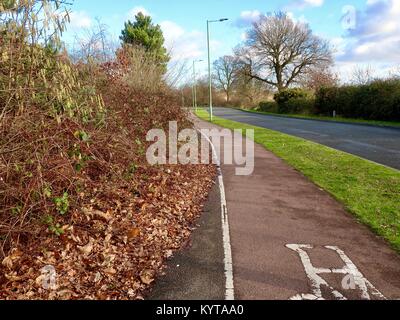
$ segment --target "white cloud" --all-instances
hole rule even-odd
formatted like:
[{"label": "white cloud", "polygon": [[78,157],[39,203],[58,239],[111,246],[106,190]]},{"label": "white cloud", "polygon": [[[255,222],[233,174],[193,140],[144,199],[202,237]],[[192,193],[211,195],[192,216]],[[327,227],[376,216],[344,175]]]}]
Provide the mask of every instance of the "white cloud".
[{"label": "white cloud", "polygon": [[167,42],[172,42],[178,39],[185,34],[185,30],[182,27],[175,23],[171,21],[164,21],[160,23],[160,25],[164,34],[164,36]]},{"label": "white cloud", "polygon": [[330,43],[335,54],[336,55],[342,55],[345,53],[345,49],[346,43],[343,37],[336,37],[331,39],[330,38]]},{"label": "white cloud", "polygon": [[84,11],[74,11],[70,14],[70,18],[71,22],[70,24],[73,29],[75,29],[88,28],[92,26],[92,18]]},{"label": "white cloud", "polygon": [[331,39],[331,43],[335,50],[336,62],[336,69],[341,75],[344,81],[351,79],[353,71],[359,67],[370,67],[375,70],[375,75],[379,77],[385,77],[392,73],[399,68],[400,64],[400,1],[394,0],[367,0],[367,4],[365,9],[361,11],[357,11],[355,27],[347,31],[345,35]]},{"label": "white cloud", "polygon": [[322,6],[324,4],[324,0],[303,0],[304,4],[307,5],[317,7]]},{"label": "white cloud", "polygon": [[240,15],[240,18],[246,21],[252,22],[257,20],[260,17],[261,13],[261,12],[257,10],[252,10],[254,11],[242,11]]},{"label": "white cloud", "polygon": [[394,0],[368,0],[366,9],[357,14],[355,28],[351,30],[343,37],[344,47],[342,51],[337,57],[339,61],[348,62],[356,61],[361,62],[372,62],[400,64],[400,1]]},{"label": "white cloud", "polygon": [[187,31],[179,25],[172,21],[164,21],[160,23],[160,25],[163,31],[165,39],[165,45],[170,52],[173,61],[184,59],[192,59],[200,57],[204,54],[204,50],[205,34],[201,32],[195,30],[191,31]]},{"label": "white cloud", "polygon": [[240,17],[234,22],[235,26],[241,28],[250,26],[252,24],[260,19],[260,17],[262,14],[260,11],[256,10],[246,10],[248,11],[243,11],[240,13]]},{"label": "white cloud", "polygon": [[308,7],[321,7],[324,3],[326,1],[322,0],[293,0],[287,7],[288,9],[292,9],[293,8],[303,10]]},{"label": "white cloud", "polygon": [[297,24],[299,23],[300,24],[308,24],[308,21],[304,15],[301,15],[301,16],[297,18],[293,12],[286,12],[287,16],[291,19]]},{"label": "white cloud", "polygon": [[[242,11],[239,18],[234,22],[234,26],[238,27],[239,28],[248,28],[254,23],[260,20],[260,18],[264,15],[268,16],[272,14],[271,12],[264,14],[257,10],[251,10],[253,11],[248,10],[250,11]],[[285,12],[287,13],[288,17],[292,19],[295,23],[300,23],[307,24],[308,22],[304,15],[299,16],[301,17],[296,18],[294,13],[290,11]],[[243,33],[241,37],[243,41],[244,39],[245,41],[245,33]]]},{"label": "white cloud", "polygon": [[342,62],[340,61],[335,64],[334,71],[339,74],[340,74],[340,78],[343,83],[347,83],[351,82],[354,78],[354,74],[355,70],[359,69],[363,70],[370,69],[373,77],[381,78],[385,78],[389,76],[400,76],[400,70],[399,66],[394,65],[383,62],[358,62],[360,61]]},{"label": "white cloud", "polygon": [[151,16],[150,12],[145,8],[142,6],[136,6],[129,11],[127,15],[128,19],[133,19],[137,14],[141,12],[142,13],[147,16]]}]

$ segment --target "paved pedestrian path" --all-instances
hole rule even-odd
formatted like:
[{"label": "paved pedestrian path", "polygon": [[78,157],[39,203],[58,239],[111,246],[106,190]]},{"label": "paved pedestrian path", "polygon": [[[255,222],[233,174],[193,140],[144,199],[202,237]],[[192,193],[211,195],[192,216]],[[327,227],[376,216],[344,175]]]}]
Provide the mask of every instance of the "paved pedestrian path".
[{"label": "paved pedestrian path", "polygon": [[[224,179],[232,245],[235,294],[235,299],[373,299],[400,299],[400,256],[365,226],[361,224],[337,201],[283,161],[261,146],[255,145],[255,172],[249,176],[235,176],[235,167],[231,165],[221,165]],[[201,128],[210,128],[215,126],[196,119],[196,127]]]},{"label": "paved pedestrian path", "polygon": [[[234,295],[237,300],[338,299],[367,300],[400,299],[400,255],[390,248],[388,244],[355,219],[340,203],[301,174],[263,147],[255,145],[255,172],[249,176],[237,176],[234,165],[222,165],[222,169],[228,213],[233,263]],[[220,195],[215,187],[206,206],[206,211],[192,239],[192,245],[172,260],[166,276],[157,284],[153,295],[154,299],[222,299],[227,291],[224,271],[224,251],[226,244],[222,235]],[[219,128],[196,118],[195,123],[198,128]]]}]

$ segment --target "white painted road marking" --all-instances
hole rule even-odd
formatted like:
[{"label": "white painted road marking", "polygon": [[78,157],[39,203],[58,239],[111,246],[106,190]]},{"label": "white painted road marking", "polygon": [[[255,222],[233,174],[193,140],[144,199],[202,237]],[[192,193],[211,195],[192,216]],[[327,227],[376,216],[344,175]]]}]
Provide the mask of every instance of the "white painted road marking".
[{"label": "white painted road marking", "polygon": [[225,276],[226,280],[225,291],[225,300],[234,300],[235,298],[234,288],[233,267],[232,253],[230,237],[230,231],[226,198],[225,190],[220,160],[218,158],[217,153],[215,147],[209,138],[199,130],[202,135],[208,142],[211,145],[213,157],[213,163],[217,164],[219,186],[221,198],[221,210],[222,226],[223,236],[224,256]]},{"label": "white painted road marking", "polygon": [[350,259],[342,250],[335,246],[325,246],[325,248],[336,252],[345,264],[345,266],[341,269],[315,268],[312,263],[309,255],[306,250],[310,250],[314,247],[310,245],[289,244],[291,245],[286,245],[286,247],[298,253],[300,257],[306,273],[311,283],[313,293],[309,294],[300,294],[291,298],[291,300],[324,300],[321,288],[325,287],[330,290],[334,297],[335,297],[339,300],[347,300],[347,298],[340,292],[328,284],[320,275],[323,274],[341,274],[345,275],[343,282],[347,282],[348,286],[343,289],[349,289],[352,284],[361,291],[361,299],[367,300],[371,300],[371,295],[377,298],[386,300],[385,296],[380,292],[367,280]]}]

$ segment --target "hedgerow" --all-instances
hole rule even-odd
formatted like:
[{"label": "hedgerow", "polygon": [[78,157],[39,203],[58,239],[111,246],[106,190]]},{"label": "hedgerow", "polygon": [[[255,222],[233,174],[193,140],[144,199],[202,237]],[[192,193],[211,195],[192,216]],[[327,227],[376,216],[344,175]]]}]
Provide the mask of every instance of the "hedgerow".
[{"label": "hedgerow", "polygon": [[338,87],[325,87],[320,89],[316,95],[316,112],[320,114],[332,114],[335,110],[338,115],[351,118],[360,118],[374,120],[387,120],[391,121],[400,120],[400,80],[393,79],[389,80],[379,80],[375,81],[370,84],[357,86],[353,85]]}]

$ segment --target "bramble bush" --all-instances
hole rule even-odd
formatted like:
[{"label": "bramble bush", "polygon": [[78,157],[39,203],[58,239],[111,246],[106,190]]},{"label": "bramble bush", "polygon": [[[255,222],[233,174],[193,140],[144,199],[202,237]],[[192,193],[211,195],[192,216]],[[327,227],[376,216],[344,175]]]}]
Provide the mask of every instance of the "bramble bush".
[{"label": "bramble bush", "polygon": [[[168,121],[176,121],[183,126],[187,126],[187,117],[181,106],[181,101],[165,89],[158,69],[150,68],[152,60],[141,50],[120,51],[116,58],[104,63],[83,62],[73,63],[60,42],[60,35],[69,19],[68,2],[61,0],[0,1],[0,226],[0,262],[12,248],[40,238],[44,225],[56,235],[61,235],[58,225],[69,225],[72,212],[90,203],[92,191],[109,185],[126,188],[125,184],[132,184],[135,178],[132,165],[145,166],[147,162],[143,150],[146,146],[146,133],[153,128],[168,128]],[[129,183],[123,179],[130,173]]]}]

